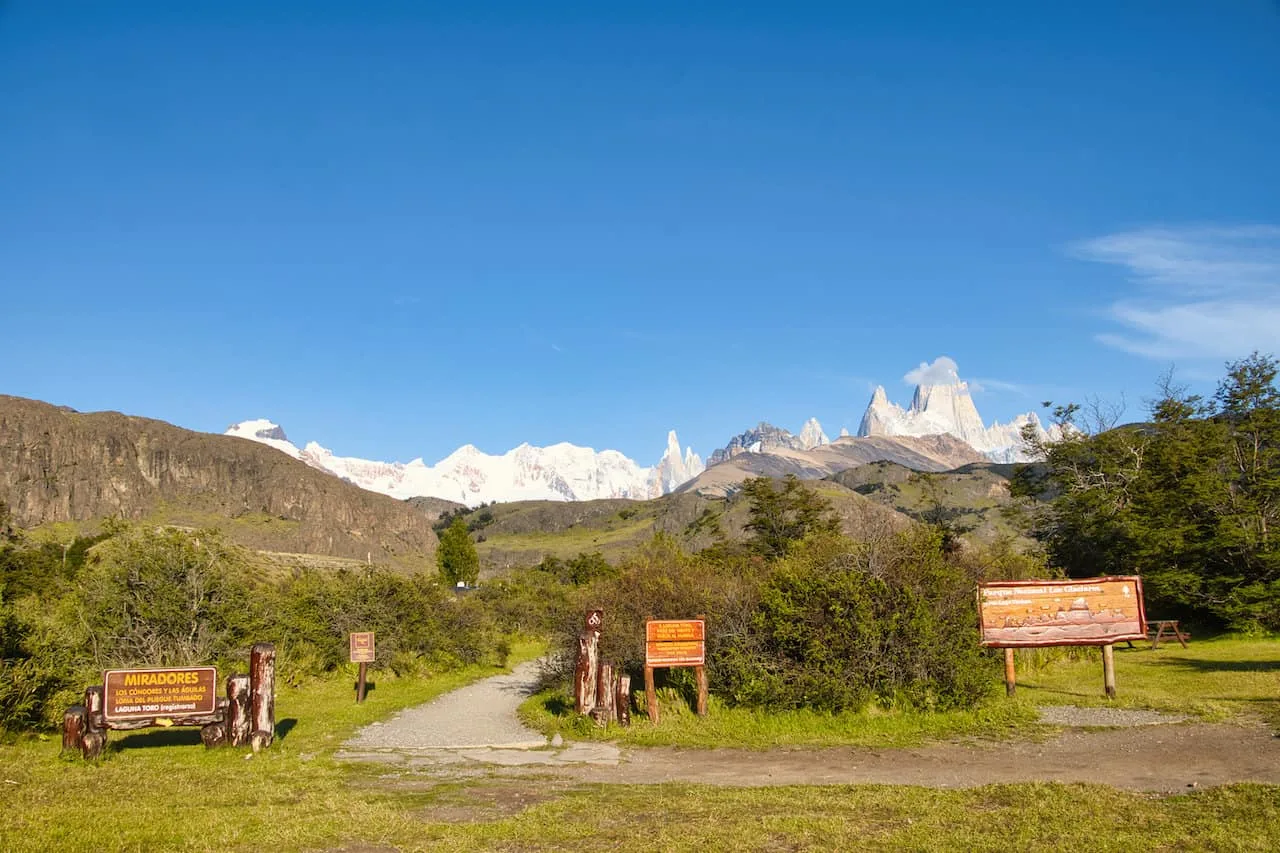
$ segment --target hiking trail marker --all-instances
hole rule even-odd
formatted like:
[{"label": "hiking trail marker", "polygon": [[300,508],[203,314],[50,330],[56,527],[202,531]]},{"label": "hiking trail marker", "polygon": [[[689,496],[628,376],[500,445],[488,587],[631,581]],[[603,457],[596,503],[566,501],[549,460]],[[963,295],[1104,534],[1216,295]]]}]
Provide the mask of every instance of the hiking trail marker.
[{"label": "hiking trail marker", "polygon": [[354,632],[349,635],[349,658],[350,662],[359,664],[358,670],[357,693],[356,700],[358,704],[364,702],[366,690],[367,664],[376,660],[375,649],[375,632]]},{"label": "hiking trail marker", "polygon": [[694,667],[697,684],[697,700],[696,713],[700,716],[707,715],[708,697],[708,684],[705,667],[705,619],[701,616],[690,620],[647,620],[646,627],[645,687],[648,713],[652,724],[659,724],[659,714],[654,675],[655,668]]}]

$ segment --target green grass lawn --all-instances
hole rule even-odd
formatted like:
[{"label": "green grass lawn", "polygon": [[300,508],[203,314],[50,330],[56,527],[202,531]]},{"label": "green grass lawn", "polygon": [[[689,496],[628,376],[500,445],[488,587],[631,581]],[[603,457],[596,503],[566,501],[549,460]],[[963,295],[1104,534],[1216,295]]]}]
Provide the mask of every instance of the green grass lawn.
[{"label": "green grass lawn", "polygon": [[1147,643],[1136,643],[1132,650],[1121,644],[1115,651],[1117,698],[1111,702],[1104,697],[1101,652],[1095,649],[1076,649],[1041,668],[1027,665],[1036,655],[1026,653],[1018,674],[1018,697],[1037,704],[1111,705],[1197,715],[1206,720],[1220,721],[1260,716],[1280,732],[1280,640],[1224,637],[1208,640],[1192,639],[1185,650],[1175,641],[1162,640],[1161,647],[1153,651]]},{"label": "green grass lawn", "polygon": [[[991,786],[961,791],[885,786],[726,788],[680,784],[592,786],[543,778],[519,779],[488,777],[442,785],[378,767],[337,764],[332,753],[357,727],[497,670],[486,667],[424,679],[377,678],[365,704],[356,706],[350,677],[280,689],[276,704],[281,735],[271,749],[251,758],[248,750],[204,750],[194,728],[115,734],[105,760],[92,764],[58,757],[58,739],[28,739],[0,748],[0,849],[12,851],[271,849],[272,853],[306,850],[532,850],[640,848],[655,850],[1150,850],[1280,850],[1280,786],[1236,785],[1171,796],[1131,793],[1093,785],[1028,784]],[[793,744],[859,743],[885,745],[965,735],[1004,736],[1032,730],[1035,704],[1102,704],[1100,662],[1066,656],[1020,674],[1019,696],[1011,702],[998,695],[984,708],[958,715],[751,715],[717,706],[705,721],[674,709],[657,729],[638,721],[631,742],[738,743],[762,747],[769,737]],[[1240,719],[1273,705],[1280,694],[1280,642],[1227,639],[1116,654],[1120,704],[1170,710],[1191,708],[1213,719]],[[525,645],[512,656],[518,660],[538,651]]]}]

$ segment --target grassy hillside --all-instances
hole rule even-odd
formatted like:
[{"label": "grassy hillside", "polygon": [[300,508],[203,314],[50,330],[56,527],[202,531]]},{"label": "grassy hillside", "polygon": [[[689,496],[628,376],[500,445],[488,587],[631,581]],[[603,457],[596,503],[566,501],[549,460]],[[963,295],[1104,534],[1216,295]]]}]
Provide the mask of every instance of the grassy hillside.
[{"label": "grassy hillside", "polygon": [[[728,498],[679,493],[648,501],[604,500],[579,502],[527,501],[481,507],[464,513],[476,539],[484,571],[490,574],[515,567],[535,564],[548,555],[564,558],[595,550],[614,561],[659,533],[675,536],[686,550],[695,551],[708,547],[722,537],[733,542],[744,537],[743,526],[749,518],[747,504],[735,495]],[[830,500],[846,532],[855,536],[882,529],[898,529],[909,521],[891,508],[880,506],[835,482],[813,481],[805,484]]]},{"label": "grassy hillside", "polygon": [[1008,484],[1017,465],[977,462],[946,472],[922,473],[891,462],[882,461],[844,470],[830,477],[828,481],[840,484],[873,501],[921,521],[946,523],[961,531],[963,539],[984,544],[1006,537],[1030,545],[1017,525],[1018,505],[1009,493]]}]

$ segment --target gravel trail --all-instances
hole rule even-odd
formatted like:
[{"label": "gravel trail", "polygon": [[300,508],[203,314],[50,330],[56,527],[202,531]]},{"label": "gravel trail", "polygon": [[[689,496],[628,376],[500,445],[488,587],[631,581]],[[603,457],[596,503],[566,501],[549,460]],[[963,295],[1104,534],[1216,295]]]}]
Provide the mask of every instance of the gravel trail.
[{"label": "gravel trail", "polygon": [[493,747],[511,749],[525,749],[544,746],[548,742],[543,735],[523,725],[517,717],[517,707],[537,689],[537,661],[531,661],[516,666],[511,673],[485,679],[441,696],[426,704],[404,710],[385,722],[375,723],[360,730],[345,746],[351,750],[376,749],[404,749],[413,750]]}]

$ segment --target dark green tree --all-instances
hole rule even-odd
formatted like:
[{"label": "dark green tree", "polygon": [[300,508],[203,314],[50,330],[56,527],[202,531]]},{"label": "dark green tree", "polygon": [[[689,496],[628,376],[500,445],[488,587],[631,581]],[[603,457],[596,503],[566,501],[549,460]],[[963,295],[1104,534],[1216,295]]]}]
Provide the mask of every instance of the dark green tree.
[{"label": "dark green tree", "polygon": [[767,557],[775,558],[785,555],[790,546],[811,534],[821,532],[836,533],[839,529],[839,522],[829,502],[807,487],[794,475],[786,475],[779,489],[771,478],[759,477],[746,480],[742,485],[742,493],[749,503],[750,519],[744,527],[754,535],[748,540],[748,546],[754,551]]},{"label": "dark green tree", "polygon": [[479,572],[479,562],[477,550],[471,539],[465,519],[459,516],[454,519],[441,535],[436,555],[440,576],[448,584],[452,586],[462,582],[471,585],[477,583]]},{"label": "dark green tree", "polygon": [[1074,576],[1140,573],[1150,597],[1160,604],[1188,609],[1235,628],[1280,629],[1280,543],[1275,532],[1280,520],[1280,391],[1276,390],[1277,361],[1257,353],[1227,366],[1227,373],[1210,403],[1165,379],[1151,408],[1150,422],[1088,435],[1071,430],[1063,440],[1040,446],[1045,458],[1043,479],[1034,485],[1050,496],[1037,530],[1053,561]]}]

